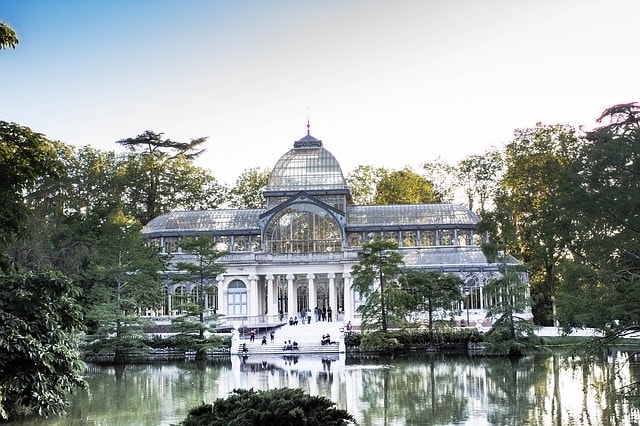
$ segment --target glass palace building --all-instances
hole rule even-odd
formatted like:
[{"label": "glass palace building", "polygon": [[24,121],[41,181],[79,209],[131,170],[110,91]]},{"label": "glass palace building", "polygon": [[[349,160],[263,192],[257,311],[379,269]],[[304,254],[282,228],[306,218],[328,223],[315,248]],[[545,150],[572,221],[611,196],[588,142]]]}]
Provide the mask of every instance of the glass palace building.
[{"label": "glass palace building", "polygon": [[[319,308],[332,309],[334,320],[359,322],[357,309],[362,300],[351,288],[351,268],[358,262],[357,253],[365,242],[377,237],[397,241],[406,267],[454,274],[462,278],[466,297],[459,306],[468,319],[470,310],[476,319],[484,318],[484,308],[494,302],[494,297],[482,291],[487,282],[500,276],[498,265],[489,263],[479,247],[486,237],[475,230],[480,218],[464,206],[452,204],[386,205],[354,205],[340,166],[334,156],[308,131],[304,137],[294,142],[293,148],[284,154],[275,165],[263,194],[266,200],[266,209],[225,209],[198,211],[174,211],[155,218],[144,227],[143,236],[166,253],[172,254],[172,262],[190,261],[190,255],[180,252],[178,244],[182,237],[208,234],[214,238],[217,249],[228,253],[217,260],[225,266],[226,271],[206,283],[205,307],[220,314],[230,324],[264,324],[276,322]],[[199,283],[186,281],[168,282],[163,315],[175,315],[181,304],[196,297],[199,290]],[[509,263],[518,264],[515,259],[509,257]]]}]

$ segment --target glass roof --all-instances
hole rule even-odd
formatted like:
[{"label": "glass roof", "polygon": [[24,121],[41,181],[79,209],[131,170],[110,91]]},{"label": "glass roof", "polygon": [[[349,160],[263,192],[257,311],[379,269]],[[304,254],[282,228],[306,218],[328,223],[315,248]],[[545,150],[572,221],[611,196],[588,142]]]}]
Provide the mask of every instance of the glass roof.
[{"label": "glass roof", "polygon": [[340,166],[332,154],[322,147],[322,142],[308,134],[294,143],[294,148],[287,152],[278,160],[271,173],[266,191],[298,191],[342,189],[348,189]]},{"label": "glass roof", "polygon": [[385,205],[363,206],[352,206],[347,208],[347,227],[360,227],[410,225],[475,225],[481,220],[478,216],[464,206],[452,204],[417,204],[413,205]]},{"label": "glass roof", "polygon": [[194,231],[198,232],[205,231],[255,230],[259,230],[259,216],[266,210],[260,209],[224,209],[220,210],[190,211],[179,211],[167,213],[157,217],[146,224],[143,229],[143,234],[152,234],[158,232],[166,233],[173,231],[179,232],[190,231]]},{"label": "glass roof", "polygon": [[[429,225],[460,226],[464,225],[473,226],[481,220],[477,215],[463,206],[450,204],[420,204],[418,205],[388,205],[366,206],[351,206],[347,208],[346,228],[369,227],[409,226],[414,225],[420,226]],[[259,216],[266,211],[262,209],[222,209],[220,210],[188,211],[179,211],[167,213],[153,219],[143,228],[143,234],[170,233],[229,231],[259,231]]]},{"label": "glass roof", "polygon": [[[433,268],[442,266],[449,267],[457,265],[464,266],[476,265],[483,266],[489,265],[486,257],[480,247],[453,247],[440,246],[422,249],[413,249],[399,250],[403,256],[403,260],[406,266]],[[508,254],[506,261],[510,265],[519,265],[518,261]]]}]

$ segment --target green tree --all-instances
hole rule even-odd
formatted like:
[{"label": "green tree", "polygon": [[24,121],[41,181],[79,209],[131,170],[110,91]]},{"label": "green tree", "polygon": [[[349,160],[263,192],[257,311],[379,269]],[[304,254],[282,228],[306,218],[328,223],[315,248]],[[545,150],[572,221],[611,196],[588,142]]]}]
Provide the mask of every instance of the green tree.
[{"label": "green tree", "polygon": [[30,129],[17,124],[0,121],[0,257],[0,270],[6,270],[9,266],[5,254],[7,245],[14,241],[14,238],[24,232],[30,211],[24,200],[24,194],[31,190],[38,180],[45,176],[57,177],[63,173],[62,165],[58,159],[54,145],[41,134],[34,132]]},{"label": "green tree", "polygon": [[[565,201],[571,188],[566,183],[573,173],[572,160],[579,152],[580,141],[576,136],[574,127],[566,125],[545,126],[540,124],[534,128],[515,130],[515,140],[506,146],[505,155],[506,170],[501,183],[501,191],[496,198],[496,209],[503,219],[512,223],[515,235],[506,239],[514,244],[509,249],[530,268],[530,274],[534,321],[538,324],[549,325],[553,323],[555,306],[554,302],[556,286],[558,262],[568,254],[566,247],[571,235],[572,218],[565,213]],[[505,239],[498,234],[498,238]]]},{"label": "green tree", "polygon": [[496,193],[503,171],[503,162],[501,152],[496,149],[488,151],[481,155],[470,155],[459,161],[457,165],[457,179],[460,183],[466,196],[468,208],[473,211],[477,200],[478,204],[478,211],[482,214],[487,208],[487,204],[492,201]]},{"label": "green tree", "polygon": [[71,217],[77,214],[83,218],[98,217],[102,218],[111,213],[123,208],[123,199],[122,195],[126,188],[126,183],[124,177],[125,157],[112,151],[103,151],[88,146],[77,148],[56,141],[54,144],[58,157],[64,168],[64,174],[60,176],[49,176],[41,177],[32,191],[27,194],[27,200],[35,207],[47,211],[50,216],[54,213]]},{"label": "green tree", "polygon": [[431,183],[435,192],[441,196],[441,202],[452,202],[455,197],[455,193],[458,185],[455,167],[446,162],[443,158],[438,157],[436,160],[429,162],[422,163],[422,168],[425,174],[426,179]]},{"label": "green tree", "polygon": [[436,192],[432,183],[409,168],[406,168],[400,171],[395,171],[390,173],[381,179],[376,188],[376,195],[373,201],[377,204],[389,205],[392,204],[410,204],[433,203],[441,202],[442,196]]},{"label": "green tree", "polygon": [[10,26],[0,21],[0,49],[5,49],[9,47],[16,49],[15,48],[19,42],[19,41],[15,32]]},{"label": "green tree", "polygon": [[99,325],[98,336],[102,339],[94,350],[114,352],[114,363],[119,364],[126,362],[126,352],[132,348],[144,346],[140,342],[142,324],[138,320],[146,308],[157,309],[162,305],[164,288],[158,273],[164,269],[164,262],[155,248],[147,246],[142,239],[140,232],[141,226],[131,218],[126,217],[122,212],[115,212],[101,226],[96,253],[97,258],[91,263],[95,281],[89,292],[93,302],[87,313],[88,320],[92,320]]},{"label": "green tree", "polygon": [[[204,151],[199,148],[208,138],[197,138],[188,143],[182,143],[163,138],[163,134],[147,131],[136,137],[119,140],[117,143],[126,147],[130,153],[127,157],[124,177],[126,182],[125,197],[126,213],[135,216],[143,225],[158,215],[180,208],[200,207],[208,208],[215,207],[215,199],[223,188],[203,170],[193,165],[193,161]],[[207,200],[207,205],[202,205],[202,200]]]},{"label": "green tree", "polygon": [[440,313],[442,319],[452,315],[457,309],[454,308],[456,302],[462,298],[461,290],[463,283],[461,279],[455,275],[442,273],[433,271],[411,270],[407,270],[404,275],[404,285],[407,291],[412,295],[411,304],[409,309],[414,317],[422,317],[426,312],[429,331],[433,332],[434,315]]},{"label": "green tree", "polygon": [[227,399],[218,399],[212,404],[203,404],[190,410],[188,416],[180,425],[189,426],[207,425],[212,426],[243,425],[313,426],[335,426],[355,423],[354,417],[344,410],[337,408],[333,402],[326,397],[310,396],[300,389],[278,388],[265,391],[244,390],[236,389]]},{"label": "green tree", "polygon": [[592,279],[581,287],[594,309],[607,316],[601,319],[610,327],[616,329],[640,324],[640,289],[637,284],[640,277],[640,196],[640,119],[640,106],[637,102],[612,106],[605,110],[597,121],[603,125],[586,134],[586,141],[579,155],[575,156],[573,180],[569,183],[573,190],[566,203],[567,216],[571,217],[572,238],[570,247],[573,259],[585,268],[592,269],[587,275]]},{"label": "green tree", "polygon": [[268,183],[270,172],[267,170],[262,170],[258,168],[251,168],[245,170],[236,180],[229,192],[229,207],[239,209],[263,209],[266,205],[266,201],[262,194]]},{"label": "green tree", "polygon": [[346,176],[345,180],[350,190],[353,200],[356,205],[370,205],[374,204],[376,193],[376,188],[378,184],[389,172],[386,168],[377,168],[370,166],[363,166],[361,165]]},{"label": "green tree", "polygon": [[[186,255],[192,258],[188,261],[176,261],[175,268],[180,272],[173,275],[174,281],[191,281],[195,280],[197,284],[197,306],[195,311],[199,317],[199,338],[204,340],[205,322],[205,290],[215,288],[215,280],[218,275],[226,270],[224,266],[217,260],[227,252],[216,250],[215,240],[210,235],[202,235],[197,237],[185,237],[180,241],[179,246]],[[211,284],[212,279],[213,280],[213,288]]]},{"label": "green tree", "polygon": [[82,330],[82,316],[80,308],[76,301],[78,290],[70,280],[58,274],[44,274],[0,275],[0,418],[13,420],[18,417],[35,415],[46,416],[62,413],[67,405],[66,396],[76,387],[85,385],[81,375],[83,368],[76,342],[76,334]]},{"label": "green tree", "polygon": [[557,305],[557,317],[560,325],[568,332],[575,327],[593,327],[603,330],[610,328],[612,321],[616,316],[613,312],[618,308],[611,303],[610,296],[611,291],[607,282],[593,267],[571,260],[562,261],[558,269],[559,271]]},{"label": "green tree", "polygon": [[487,317],[496,318],[492,329],[486,334],[485,341],[488,345],[487,351],[494,353],[513,355],[522,355],[535,344],[533,329],[527,318],[523,315],[531,305],[528,295],[528,284],[526,280],[526,270],[511,256],[506,251],[507,243],[501,247],[494,245],[484,245],[483,250],[489,262],[497,264],[501,276],[487,283],[484,288],[485,297],[492,301],[487,308]]},{"label": "green tree", "polygon": [[402,268],[403,263],[402,256],[398,251],[398,244],[394,241],[377,238],[369,242],[363,244],[358,256],[359,263],[352,267],[353,280],[351,287],[367,299],[357,310],[362,314],[362,324],[365,329],[376,327],[386,334],[390,320],[396,324],[404,324],[406,320],[406,309],[408,294],[401,286],[399,280],[402,273]]}]

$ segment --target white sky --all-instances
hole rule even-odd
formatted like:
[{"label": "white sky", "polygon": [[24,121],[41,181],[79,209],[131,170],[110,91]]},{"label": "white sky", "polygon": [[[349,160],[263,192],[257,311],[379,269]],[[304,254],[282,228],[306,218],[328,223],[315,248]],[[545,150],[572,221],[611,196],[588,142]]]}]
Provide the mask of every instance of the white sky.
[{"label": "white sky", "polygon": [[192,1],[146,0],[72,1],[0,0],[0,20],[14,27],[21,41],[16,49],[0,50],[0,120],[17,122],[54,139],[79,146],[88,145],[107,150],[121,150],[115,141],[153,130],[179,142],[208,135],[207,152],[200,161],[221,183],[230,183],[249,166],[269,168],[305,134],[308,115],[311,121],[311,132],[339,160],[345,175],[361,164],[399,169],[441,157],[451,162],[508,142],[516,129],[542,124],[566,123],[591,129],[602,111],[613,104],[639,100],[640,30],[640,2],[633,0],[421,0],[409,1],[353,0]]}]

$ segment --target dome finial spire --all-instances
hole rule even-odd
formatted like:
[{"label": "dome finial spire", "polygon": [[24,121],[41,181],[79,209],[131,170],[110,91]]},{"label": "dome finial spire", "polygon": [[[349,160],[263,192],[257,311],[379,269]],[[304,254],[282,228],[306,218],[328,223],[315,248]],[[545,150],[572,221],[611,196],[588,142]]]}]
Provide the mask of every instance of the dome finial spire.
[{"label": "dome finial spire", "polygon": [[310,117],[309,108],[307,105],[307,135],[310,135]]}]

